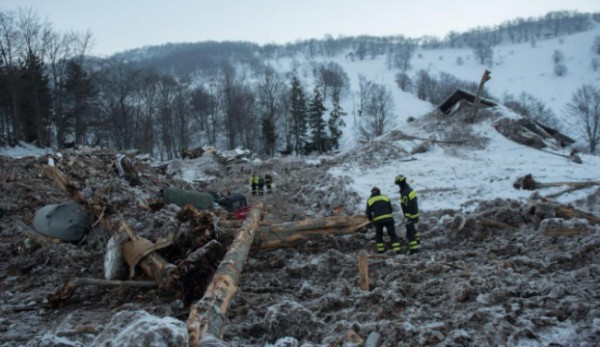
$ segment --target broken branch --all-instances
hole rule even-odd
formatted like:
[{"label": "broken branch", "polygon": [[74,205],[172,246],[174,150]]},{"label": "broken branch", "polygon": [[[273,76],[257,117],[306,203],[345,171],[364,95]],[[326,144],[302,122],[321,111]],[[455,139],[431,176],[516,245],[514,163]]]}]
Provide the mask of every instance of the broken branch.
[{"label": "broken branch", "polygon": [[157,283],[153,281],[131,281],[109,280],[90,278],[75,278],[68,280],[56,293],[48,295],[48,303],[50,307],[57,307],[72,296],[76,288],[86,285],[115,286],[132,287],[141,287],[150,288],[157,287]]}]

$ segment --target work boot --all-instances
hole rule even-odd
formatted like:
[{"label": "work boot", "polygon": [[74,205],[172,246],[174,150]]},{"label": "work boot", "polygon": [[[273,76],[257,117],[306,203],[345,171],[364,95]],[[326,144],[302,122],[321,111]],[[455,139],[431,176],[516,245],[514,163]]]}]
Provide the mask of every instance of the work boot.
[{"label": "work boot", "polygon": [[409,251],[409,255],[412,255],[420,252],[420,250],[418,249],[412,249],[410,250]]}]

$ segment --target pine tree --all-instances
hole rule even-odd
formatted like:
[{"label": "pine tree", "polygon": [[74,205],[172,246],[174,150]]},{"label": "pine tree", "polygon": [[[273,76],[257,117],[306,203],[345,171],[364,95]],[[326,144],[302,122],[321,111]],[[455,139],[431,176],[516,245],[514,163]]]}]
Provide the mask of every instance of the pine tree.
[{"label": "pine tree", "polygon": [[338,150],[339,146],[339,139],[341,138],[343,131],[342,133],[341,127],[345,126],[345,121],[341,118],[347,114],[344,112],[340,104],[340,99],[339,92],[334,92],[332,96],[333,108],[330,114],[330,117],[328,121],[328,127],[330,134],[330,146]]},{"label": "pine tree", "polygon": [[294,141],[294,150],[298,155],[304,147],[306,142],[307,122],[306,120],[307,114],[306,98],[301,83],[298,78],[294,76],[291,83],[290,98],[291,107],[290,111],[291,123],[291,127],[290,131]]},{"label": "pine tree", "polygon": [[44,73],[44,64],[41,58],[34,53],[29,51],[24,61],[21,62],[20,73],[21,98],[19,107],[21,116],[21,127],[25,142],[34,143],[41,147],[50,145],[49,127],[49,118],[51,106],[51,96],[49,86],[49,79]]},{"label": "pine tree", "polygon": [[323,153],[326,149],[326,134],[325,129],[326,125],[324,120],[323,115],[327,109],[324,107],[322,98],[318,87],[315,87],[314,91],[314,95],[312,100],[309,104],[308,109],[309,123],[311,134],[311,139],[314,147],[319,153]]}]

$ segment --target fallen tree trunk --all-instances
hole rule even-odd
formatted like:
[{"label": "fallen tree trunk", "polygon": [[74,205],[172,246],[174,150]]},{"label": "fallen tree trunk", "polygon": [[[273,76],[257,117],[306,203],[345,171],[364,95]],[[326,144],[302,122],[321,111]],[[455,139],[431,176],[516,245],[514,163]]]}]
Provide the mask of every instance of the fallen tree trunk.
[{"label": "fallen tree trunk", "polygon": [[204,339],[222,339],[222,331],[231,300],[237,291],[242,270],[256,233],[264,204],[260,201],[253,209],[239,231],[234,241],[217,270],[203,297],[191,307],[188,319],[189,346],[197,346]]},{"label": "fallen tree trunk", "polygon": [[545,228],[543,233],[547,236],[555,237],[562,236],[566,236],[568,237],[580,235],[586,232],[586,230],[585,229],[577,228]]},{"label": "fallen tree trunk", "polygon": [[328,217],[292,223],[283,223],[286,225],[273,225],[267,229],[262,228],[260,229],[252,246],[252,250],[259,250],[294,247],[305,243],[312,240],[321,240],[324,236],[331,235],[351,234],[368,224],[366,216],[355,216],[353,217]]},{"label": "fallen tree trunk", "polygon": [[533,190],[540,188],[567,186],[576,188],[580,189],[594,185],[600,185],[600,181],[596,181],[568,182],[549,182],[545,183],[534,180],[531,174],[528,174],[523,177],[517,179],[513,184],[516,189]]},{"label": "fallen tree trunk", "polygon": [[60,304],[71,297],[76,288],[86,285],[116,286],[139,287],[152,288],[157,287],[157,283],[153,281],[131,281],[109,280],[90,278],[76,278],[68,280],[56,293],[48,295],[48,303],[50,307],[55,307],[60,306]]},{"label": "fallen tree trunk", "polygon": [[597,217],[589,213],[578,210],[568,206],[560,206],[556,208],[556,213],[557,217],[569,219],[574,218],[586,219],[593,224],[600,224],[600,218]]},{"label": "fallen tree trunk", "polygon": [[[252,251],[269,249],[294,247],[312,240],[319,240],[328,235],[333,235],[352,234],[370,223],[367,219],[365,215],[357,215],[353,216],[339,216],[327,217],[277,224],[270,224],[261,222],[252,246]],[[232,228],[241,226],[241,221],[230,221],[224,220],[218,222],[219,227],[223,227],[227,238],[231,239],[237,231]]]}]

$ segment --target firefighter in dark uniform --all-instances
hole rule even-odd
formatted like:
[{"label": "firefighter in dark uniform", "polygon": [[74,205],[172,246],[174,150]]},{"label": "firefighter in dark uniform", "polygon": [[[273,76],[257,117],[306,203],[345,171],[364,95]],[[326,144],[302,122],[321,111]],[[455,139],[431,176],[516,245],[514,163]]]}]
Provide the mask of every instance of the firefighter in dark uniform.
[{"label": "firefighter in dark uniform", "polygon": [[250,178],[251,189],[252,191],[252,195],[256,195],[258,191],[258,176],[254,174],[252,174]]},{"label": "firefighter in dark uniform", "polygon": [[408,242],[409,255],[410,254],[418,253],[420,248],[420,237],[415,226],[419,220],[419,212],[417,196],[416,192],[409,186],[406,180],[406,177],[402,175],[398,175],[395,179],[395,184],[399,186],[400,190],[400,203],[404,216],[406,219],[406,231]]},{"label": "firefighter in dark uniform", "polygon": [[367,202],[366,213],[369,221],[375,226],[376,232],[377,252],[382,254],[385,250],[385,245],[383,239],[383,228],[385,227],[390,238],[391,242],[392,248],[396,254],[399,254],[401,250],[401,244],[395,230],[392,205],[390,199],[386,196],[381,194],[380,189],[374,186],[371,191],[371,195]]},{"label": "firefighter in dark uniform", "polygon": [[273,193],[272,192],[272,186],[271,188],[272,180],[272,176],[270,174],[266,174],[265,177],[265,183],[267,190],[267,194]]},{"label": "firefighter in dark uniform", "polygon": [[258,179],[258,194],[261,196],[265,195],[264,194],[264,189],[265,181],[263,177],[261,176],[259,176]]}]

